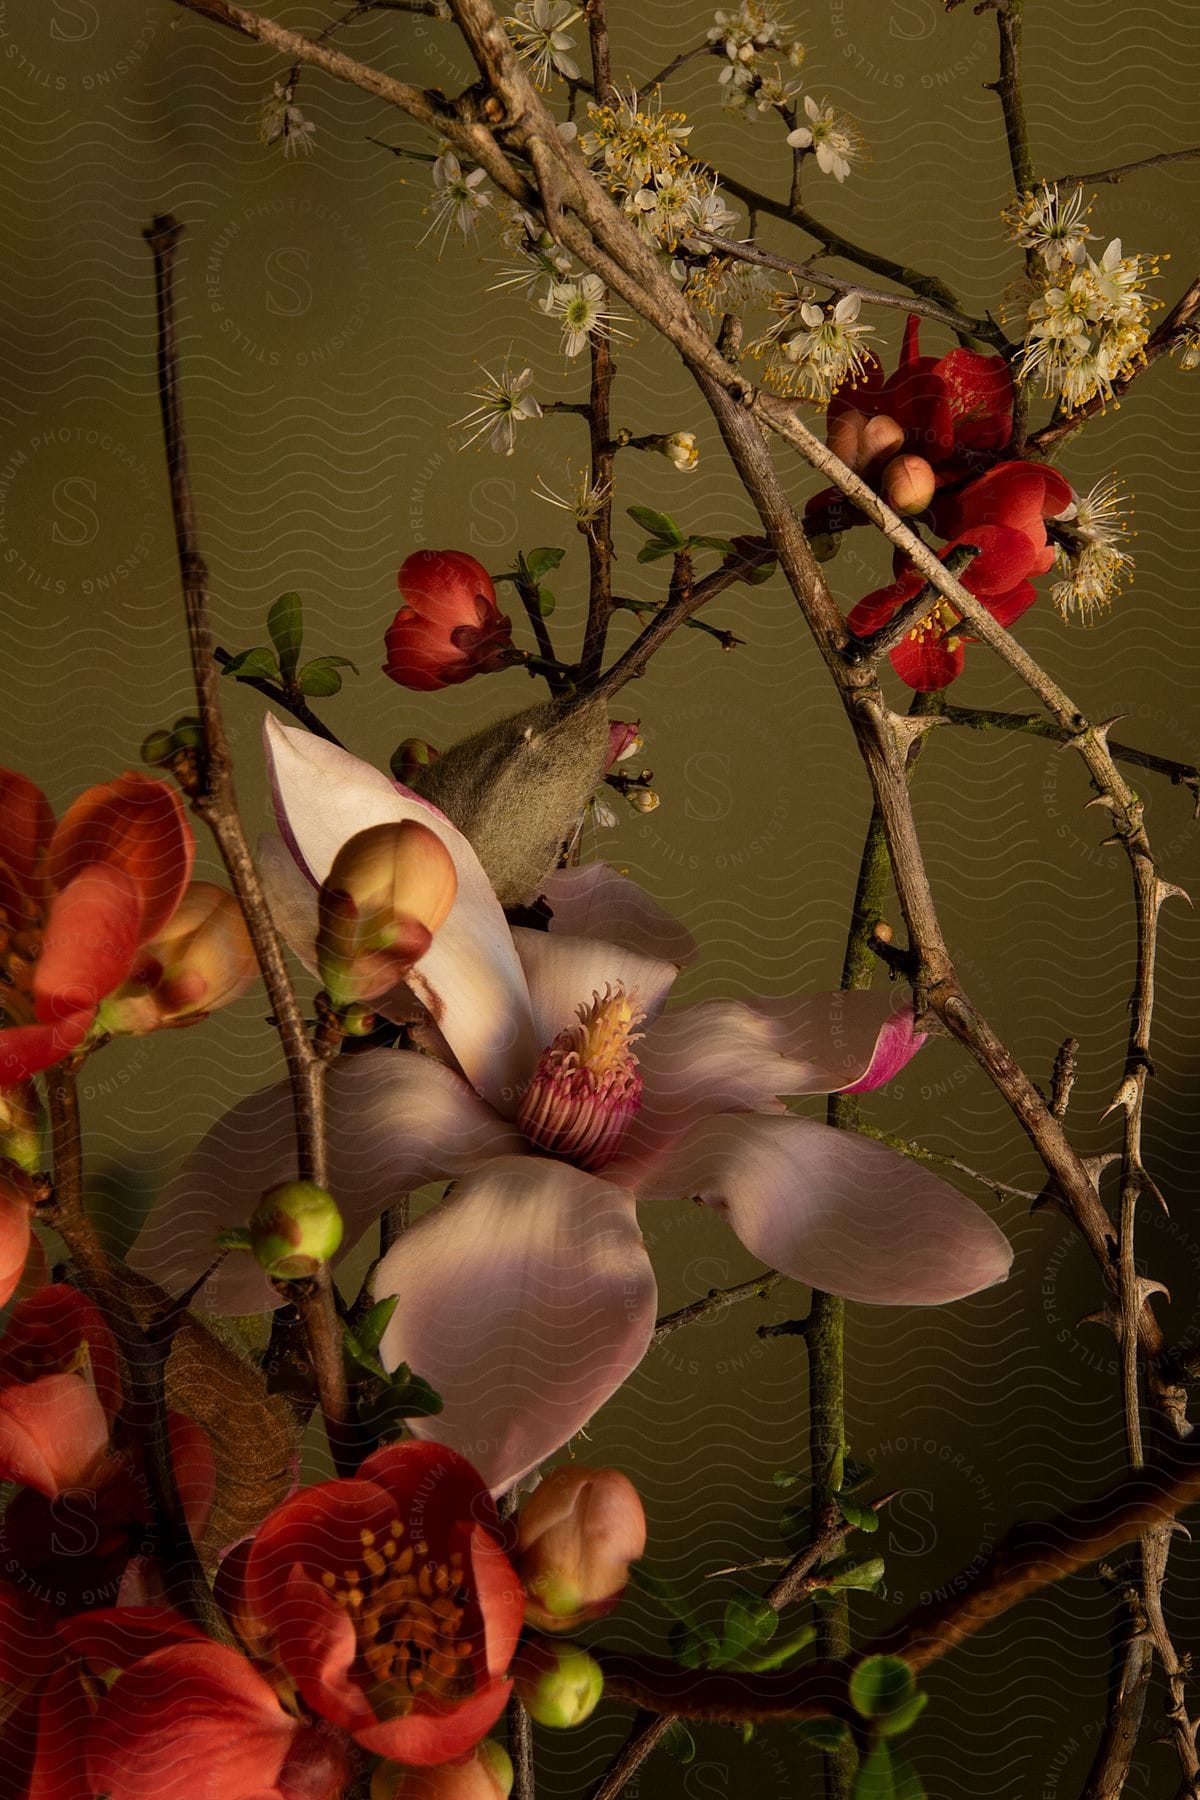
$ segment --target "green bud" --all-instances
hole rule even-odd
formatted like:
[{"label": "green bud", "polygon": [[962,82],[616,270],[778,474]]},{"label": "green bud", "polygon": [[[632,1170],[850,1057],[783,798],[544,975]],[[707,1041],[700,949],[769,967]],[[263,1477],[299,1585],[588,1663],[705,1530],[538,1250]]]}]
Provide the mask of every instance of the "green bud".
[{"label": "green bud", "polygon": [[332,1196],[324,1189],[309,1181],[288,1181],[265,1193],[249,1222],[250,1245],[260,1265],[273,1279],[294,1280],[311,1276],[336,1253],[343,1237],[343,1221]]},{"label": "green bud", "polygon": [[173,733],[166,730],[159,730],[149,734],[143,742],[140,752],[141,760],[149,764],[157,765],[165,763],[175,751],[176,745]]},{"label": "green bud", "polygon": [[549,1728],[569,1728],[584,1722],[595,1709],[603,1692],[603,1675],[599,1665],[586,1649],[577,1644],[534,1636],[522,1642],[513,1665],[515,1692],[535,1722]]},{"label": "green bud", "polygon": [[204,742],[203,729],[200,719],[192,715],[186,715],[176,720],[172,730],[173,750],[201,750]]},{"label": "green bud", "polygon": [[339,1015],[341,1027],[347,1037],[366,1037],[376,1028],[379,1021],[376,1013],[360,1003],[355,1003],[346,1007]]}]

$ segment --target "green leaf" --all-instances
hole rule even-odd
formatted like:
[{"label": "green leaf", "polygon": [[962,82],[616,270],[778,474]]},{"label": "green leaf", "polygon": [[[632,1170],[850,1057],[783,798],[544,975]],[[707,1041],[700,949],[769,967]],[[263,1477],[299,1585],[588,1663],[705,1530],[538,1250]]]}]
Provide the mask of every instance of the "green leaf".
[{"label": "green leaf", "polygon": [[877,1722],[877,1728],[881,1736],[889,1738],[898,1737],[909,1730],[928,1704],[929,1696],[927,1692],[916,1692],[908,1702]]},{"label": "green leaf", "polygon": [[280,666],[285,680],[290,680],[295,672],[303,639],[303,603],[298,593],[290,592],[282,595],[273,603],[268,614],[268,629],[279,656]]},{"label": "green leaf", "polygon": [[832,1718],[812,1718],[798,1721],[793,1729],[800,1738],[825,1752],[831,1752],[841,1749],[849,1740],[849,1729],[843,1720]]},{"label": "green leaf", "polygon": [[269,648],[259,646],[234,655],[222,668],[222,674],[238,679],[249,677],[279,681],[281,672],[276,657]]},{"label": "green leaf", "polygon": [[559,566],[564,559],[566,552],[561,548],[544,546],[533,549],[522,559],[530,577],[535,583],[540,582],[543,576]]},{"label": "green leaf", "polygon": [[546,618],[552,614],[556,605],[556,597],[551,591],[539,585],[537,592],[537,609],[541,617]]},{"label": "green leaf", "polygon": [[399,1295],[391,1295],[373,1305],[359,1323],[356,1334],[358,1345],[368,1354],[376,1353],[385,1331],[399,1303]]},{"label": "green leaf", "polygon": [[848,1556],[838,1559],[823,1567],[819,1572],[822,1587],[828,1590],[872,1592],[882,1580],[885,1572],[884,1558],[872,1558],[860,1560]]},{"label": "green leaf", "polygon": [[639,563],[646,564],[667,557],[672,556],[679,547],[667,541],[659,539],[650,539],[637,553],[636,559]]},{"label": "green leaf", "polygon": [[695,1741],[683,1720],[675,1719],[670,1724],[661,1741],[662,1748],[677,1761],[685,1765],[691,1763],[697,1754]]},{"label": "green leaf", "polygon": [[338,669],[348,667],[357,675],[357,666],[348,658],[337,656],[326,656],[308,661],[299,672],[297,681],[301,694],[313,697],[326,697],[338,693],[343,685]]},{"label": "green leaf", "polygon": [[684,547],[687,541],[686,536],[675,520],[667,515],[646,507],[629,507],[626,512],[638,524],[669,545],[672,549]]},{"label": "green leaf", "polygon": [[359,1399],[358,1414],[361,1423],[382,1441],[401,1435],[408,1418],[434,1416],[442,1410],[443,1403],[440,1397],[427,1382],[411,1374],[406,1365],[401,1365],[393,1374],[387,1385]]},{"label": "green leaf", "polygon": [[907,1761],[892,1749],[891,1754],[894,1794],[895,1800],[927,1800],[926,1792],[916,1772]]},{"label": "green leaf", "polygon": [[734,547],[729,539],[713,536],[700,536],[692,535],[687,540],[689,547],[702,548],[709,548],[719,551],[723,557],[727,558],[735,554]]},{"label": "green leaf", "polygon": [[773,1637],[779,1625],[779,1614],[758,1596],[743,1591],[730,1599],[725,1609],[719,1653],[719,1663],[732,1662],[757,1651]]},{"label": "green leaf", "polygon": [[784,1489],[797,1485],[807,1478],[802,1471],[781,1469],[774,1472],[772,1479],[775,1486]]},{"label": "green leaf", "polygon": [[689,1669],[716,1666],[721,1660],[721,1644],[715,1633],[705,1625],[679,1623],[672,1627],[668,1634],[668,1642],[675,1660],[682,1666]]},{"label": "green leaf", "polygon": [[853,1800],[896,1800],[896,1792],[891,1755],[886,1744],[878,1743],[859,1768],[853,1791]]},{"label": "green leaf", "polygon": [[817,1636],[816,1626],[810,1624],[802,1627],[782,1642],[777,1641],[764,1653],[760,1655],[743,1657],[739,1666],[751,1672],[764,1672],[782,1667],[811,1644]]},{"label": "green leaf", "polygon": [[849,1499],[843,1490],[832,1496],[846,1522],[867,1533],[875,1533],[879,1527],[879,1515],[870,1507],[860,1505]]},{"label": "green leaf", "polygon": [[866,1658],[853,1670],[849,1685],[850,1702],[862,1716],[869,1719],[884,1719],[908,1707],[916,1692],[915,1677],[909,1664],[900,1658],[887,1655],[875,1655]]},{"label": "green leaf", "polygon": [[840,1491],[843,1495],[852,1493],[872,1479],[875,1472],[872,1466],[847,1457],[844,1462]]}]

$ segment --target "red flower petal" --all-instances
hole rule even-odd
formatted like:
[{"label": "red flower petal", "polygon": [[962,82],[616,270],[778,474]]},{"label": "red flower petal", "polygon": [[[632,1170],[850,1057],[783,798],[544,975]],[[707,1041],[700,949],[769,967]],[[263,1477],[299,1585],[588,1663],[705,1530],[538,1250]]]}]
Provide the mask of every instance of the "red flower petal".
[{"label": "red flower petal", "polygon": [[99,1707],[87,1735],[85,1758],[91,1792],[105,1794],[109,1800],[195,1800],[199,1774],[206,1800],[243,1800],[276,1789],[280,1773],[305,1726],[283,1710],[274,1691],[241,1655],[219,1644],[205,1642],[176,1644],[146,1656],[122,1673]]},{"label": "red flower petal", "polygon": [[890,660],[895,671],[910,687],[923,692],[937,690],[950,684],[962,671],[964,660],[963,640],[957,639],[957,649],[948,650],[945,637],[927,633],[921,638],[908,637],[891,653]]},{"label": "red flower petal", "polygon": [[50,1375],[30,1383],[16,1383],[0,1389],[0,1479],[13,1480],[51,1499],[65,1487],[84,1485],[109,1448],[109,1423],[93,1389],[76,1374]]},{"label": "red flower petal", "polygon": [[456,624],[473,624],[477,617],[477,602],[480,597],[494,611],[496,607],[495,589],[488,573],[478,561],[466,553],[454,550],[436,551],[422,550],[408,557],[398,573],[397,584],[408,607],[422,618],[449,628]]},{"label": "red flower petal", "polygon": [[28,894],[36,885],[39,867],[54,831],[54,817],[46,798],[38,787],[21,774],[7,769],[0,769],[0,862],[10,871]]},{"label": "red flower petal", "polygon": [[0,1383],[29,1382],[42,1376],[62,1372],[72,1366],[82,1346],[86,1346],[93,1383],[102,1406],[111,1420],[122,1407],[119,1361],[115,1343],[98,1307],[77,1290],[62,1283],[46,1286],[16,1306],[10,1315],[5,1336],[0,1345]]},{"label": "red flower petal", "polygon": [[131,771],[112,782],[87,789],[73,804],[56,828],[49,850],[48,873],[55,888],[64,888],[90,865],[110,865],[124,872],[134,884],[140,907],[141,942],[150,940],[169,921],[190,879],[195,847],[180,795],[165,783]]},{"label": "red flower petal", "polygon": [[1038,593],[1030,581],[1022,581],[1007,593],[991,598],[987,601],[988,609],[997,622],[1006,627],[1010,626],[1034,604]]},{"label": "red flower petal", "polygon": [[45,930],[42,953],[33,970],[33,992],[38,1018],[46,1024],[95,1007],[127,977],[133,965],[141,930],[141,911],[138,890],[131,876],[118,866],[98,863],[82,868],[54,898]]},{"label": "red flower petal", "polygon": [[12,1183],[0,1178],[0,1307],[8,1303],[21,1281],[32,1240],[30,1196]]},{"label": "red flower petal", "polygon": [[969,565],[960,579],[966,588],[990,606],[993,597],[1005,593],[1038,569],[1038,553],[1025,531],[1008,525],[992,524],[977,524],[966,528],[939,553],[942,560],[961,544],[975,544],[981,552]]},{"label": "red flower petal", "polygon": [[90,1007],[50,1023],[0,1028],[0,1085],[10,1085],[38,1073],[60,1062],[80,1045],[88,1033],[95,1015],[95,1009]]},{"label": "red flower petal", "polygon": [[950,352],[937,363],[937,373],[945,388],[954,422],[954,438],[957,445],[977,451],[1002,449],[1011,439],[1014,396],[1011,375],[1003,358],[996,354],[987,354],[960,347]]}]

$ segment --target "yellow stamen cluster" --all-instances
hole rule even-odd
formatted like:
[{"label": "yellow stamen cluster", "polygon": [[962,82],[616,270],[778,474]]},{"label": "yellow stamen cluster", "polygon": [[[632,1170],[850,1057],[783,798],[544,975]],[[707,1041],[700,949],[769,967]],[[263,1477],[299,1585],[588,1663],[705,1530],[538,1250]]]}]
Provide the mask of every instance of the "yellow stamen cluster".
[{"label": "yellow stamen cluster", "polygon": [[361,1659],[371,1679],[368,1696],[380,1720],[405,1715],[422,1694],[446,1700],[462,1699],[471,1689],[470,1659],[476,1649],[473,1639],[460,1635],[468,1601],[462,1555],[454,1551],[444,1563],[434,1559],[424,1539],[404,1544],[406,1527],[393,1518],[386,1536],[363,1528],[361,1566],[325,1571],[321,1583],[353,1621]]},{"label": "yellow stamen cluster", "polygon": [[944,640],[945,648],[953,654],[961,645],[963,639],[957,631],[962,622],[960,616],[946,600],[940,599],[929,612],[916,622],[908,634],[910,641],[922,646],[927,637],[937,640]]}]

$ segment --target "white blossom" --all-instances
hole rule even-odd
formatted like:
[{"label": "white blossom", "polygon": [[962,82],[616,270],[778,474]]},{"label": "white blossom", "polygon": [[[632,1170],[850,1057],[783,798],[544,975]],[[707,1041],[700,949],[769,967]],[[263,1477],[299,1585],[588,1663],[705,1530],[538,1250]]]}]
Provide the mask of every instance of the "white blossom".
[{"label": "white blossom", "polygon": [[571,281],[554,283],[546,297],[540,304],[543,311],[560,322],[562,330],[564,352],[569,359],[577,356],[590,341],[606,336],[629,337],[615,325],[615,321],[622,316],[607,305],[606,289],[600,277],[590,273]]},{"label": "white blossom", "polygon": [[580,69],[570,52],[575,48],[575,41],[566,28],[582,17],[580,8],[571,6],[567,0],[516,0],[515,13],[504,20],[521,58],[528,61],[533,81],[539,89],[547,89],[554,73],[569,81],[579,81]]},{"label": "white blossom", "polygon": [[267,147],[282,142],[284,155],[307,154],[312,150],[312,138],[316,130],[315,124],[307,119],[294,100],[294,84],[275,81],[271,93],[261,106],[258,117],[260,139]]},{"label": "white blossom", "polygon": [[850,120],[825,103],[820,104],[810,96],[806,96],[803,103],[809,124],[797,128],[788,134],[787,142],[792,148],[812,150],[823,173],[833,174],[840,184],[850,175],[853,163],[863,157],[866,148],[857,129]]},{"label": "white blossom", "polygon": [[458,228],[466,239],[478,225],[480,213],[492,203],[490,194],[481,190],[481,185],[486,178],[484,169],[477,168],[464,175],[457,158],[450,150],[444,150],[435,161],[432,170],[433,191],[432,204],[434,216],[421,241],[440,229],[439,249],[444,249],[451,230]]},{"label": "white blossom", "polygon": [[453,424],[473,428],[461,447],[466,448],[486,435],[489,449],[507,455],[513,454],[516,425],[522,421],[542,417],[542,407],[528,390],[533,378],[531,369],[527,367],[515,373],[506,365],[497,377],[486,371],[484,385],[471,391],[470,395],[482,404]]}]

